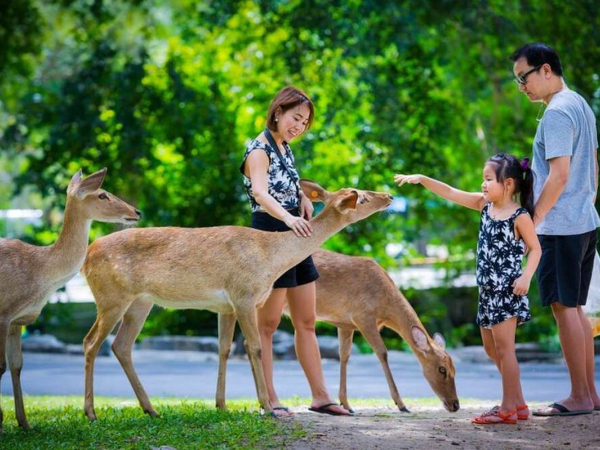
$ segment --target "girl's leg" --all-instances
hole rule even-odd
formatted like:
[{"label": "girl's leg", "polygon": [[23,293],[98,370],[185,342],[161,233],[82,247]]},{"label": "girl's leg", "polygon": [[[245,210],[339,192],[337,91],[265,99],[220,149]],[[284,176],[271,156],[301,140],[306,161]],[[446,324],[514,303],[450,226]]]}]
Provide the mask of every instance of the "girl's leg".
[{"label": "girl's leg", "polygon": [[[272,344],[273,334],[277,329],[281,319],[282,312],[286,297],[286,288],[273,289],[269,297],[263,306],[257,310],[257,320],[261,342],[261,359],[270,402],[272,408],[280,408],[282,407],[274,387],[273,376],[273,355]],[[290,415],[284,409],[275,410],[276,416],[283,416]]]},{"label": "girl's leg", "polygon": [[500,366],[500,362],[495,348],[495,344],[493,336],[491,329],[480,327],[480,331],[482,338],[484,349],[486,353],[495,364],[499,372],[501,372]]},{"label": "girl's leg", "polygon": [[499,362],[503,389],[503,397],[500,412],[505,414],[509,412],[513,411],[524,403],[520,380],[520,375],[518,363],[515,350],[515,335],[517,323],[517,318],[513,317],[491,327]]},{"label": "girl's leg", "polygon": [[[297,287],[288,289],[288,301],[291,317],[295,330],[295,346],[298,359],[309,383],[313,399],[310,407],[317,408],[333,403],[325,385],[320,352],[315,332],[316,310],[316,294],[315,281]],[[339,405],[332,405],[325,408],[330,412],[341,414],[349,414],[349,412]]]}]

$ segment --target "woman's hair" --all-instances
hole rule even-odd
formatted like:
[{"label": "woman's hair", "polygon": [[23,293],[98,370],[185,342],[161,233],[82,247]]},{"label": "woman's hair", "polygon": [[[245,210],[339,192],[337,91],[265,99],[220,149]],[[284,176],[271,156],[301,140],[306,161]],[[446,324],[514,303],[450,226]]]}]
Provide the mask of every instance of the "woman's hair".
[{"label": "woman's hair", "polygon": [[500,153],[489,158],[486,164],[494,164],[496,177],[498,182],[503,183],[506,179],[511,178],[514,180],[515,186],[514,194],[520,194],[520,204],[528,211],[532,218],[534,214],[533,189],[533,174],[529,165],[529,159],[525,158],[521,161],[513,155]]},{"label": "woman's hair", "polygon": [[268,111],[267,120],[267,127],[273,131],[277,129],[276,112],[280,107],[282,113],[299,105],[303,103],[307,104],[310,112],[305,130],[308,130],[312,124],[314,117],[314,107],[312,102],[308,96],[303,91],[292,86],[288,86],[280,90],[271,103]]}]

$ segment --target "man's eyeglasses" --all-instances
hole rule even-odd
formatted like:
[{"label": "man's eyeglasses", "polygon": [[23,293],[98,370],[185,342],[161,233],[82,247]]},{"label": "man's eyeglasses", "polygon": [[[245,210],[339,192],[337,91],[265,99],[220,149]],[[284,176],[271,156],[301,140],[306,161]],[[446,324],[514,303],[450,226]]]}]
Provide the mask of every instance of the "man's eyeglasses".
[{"label": "man's eyeglasses", "polygon": [[543,65],[544,64],[542,64],[519,76],[514,77],[514,82],[519,86],[527,84],[527,77],[531,74],[539,70]]}]

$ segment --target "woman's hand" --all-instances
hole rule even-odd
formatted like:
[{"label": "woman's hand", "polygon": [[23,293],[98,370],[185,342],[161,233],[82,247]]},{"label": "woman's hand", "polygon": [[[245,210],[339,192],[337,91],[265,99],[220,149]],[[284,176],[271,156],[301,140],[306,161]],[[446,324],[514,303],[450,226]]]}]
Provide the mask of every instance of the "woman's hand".
[{"label": "woman's hand", "polygon": [[312,217],[314,211],[314,207],[312,203],[305,195],[301,195],[300,198],[300,217],[304,218],[305,220],[310,221]]},{"label": "woman's hand", "polygon": [[513,293],[516,295],[526,295],[528,292],[530,285],[531,279],[525,275],[522,275],[516,279],[513,283]]},{"label": "woman's hand", "polygon": [[408,175],[400,174],[396,174],[394,177],[394,181],[399,185],[397,186],[401,186],[406,183],[415,184],[420,184],[421,182],[421,174],[414,174]]},{"label": "woman's hand", "polygon": [[290,214],[284,219],[284,223],[299,237],[309,237],[312,232],[312,228],[308,221],[301,217],[297,217]]}]

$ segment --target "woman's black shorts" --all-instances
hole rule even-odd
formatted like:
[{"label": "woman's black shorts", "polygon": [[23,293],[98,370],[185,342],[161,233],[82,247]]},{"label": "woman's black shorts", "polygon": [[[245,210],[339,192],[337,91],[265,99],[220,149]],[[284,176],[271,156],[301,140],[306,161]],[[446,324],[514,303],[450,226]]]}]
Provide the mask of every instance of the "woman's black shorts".
[{"label": "woman's black shorts", "polygon": [[[290,288],[299,286],[310,283],[318,279],[319,275],[311,256],[310,256],[284,273],[280,278],[276,280],[273,286],[275,288]],[[265,212],[254,212],[252,215],[251,227],[259,230],[276,232],[289,231],[290,229],[285,223],[271,216]],[[298,217],[300,215],[298,209],[288,211],[293,215]]]},{"label": "woman's black shorts", "polygon": [[537,270],[537,275],[542,305],[548,306],[555,302],[570,307],[575,307],[586,304],[592,273],[597,241],[597,230],[577,235],[538,235],[542,250],[542,255]]}]

